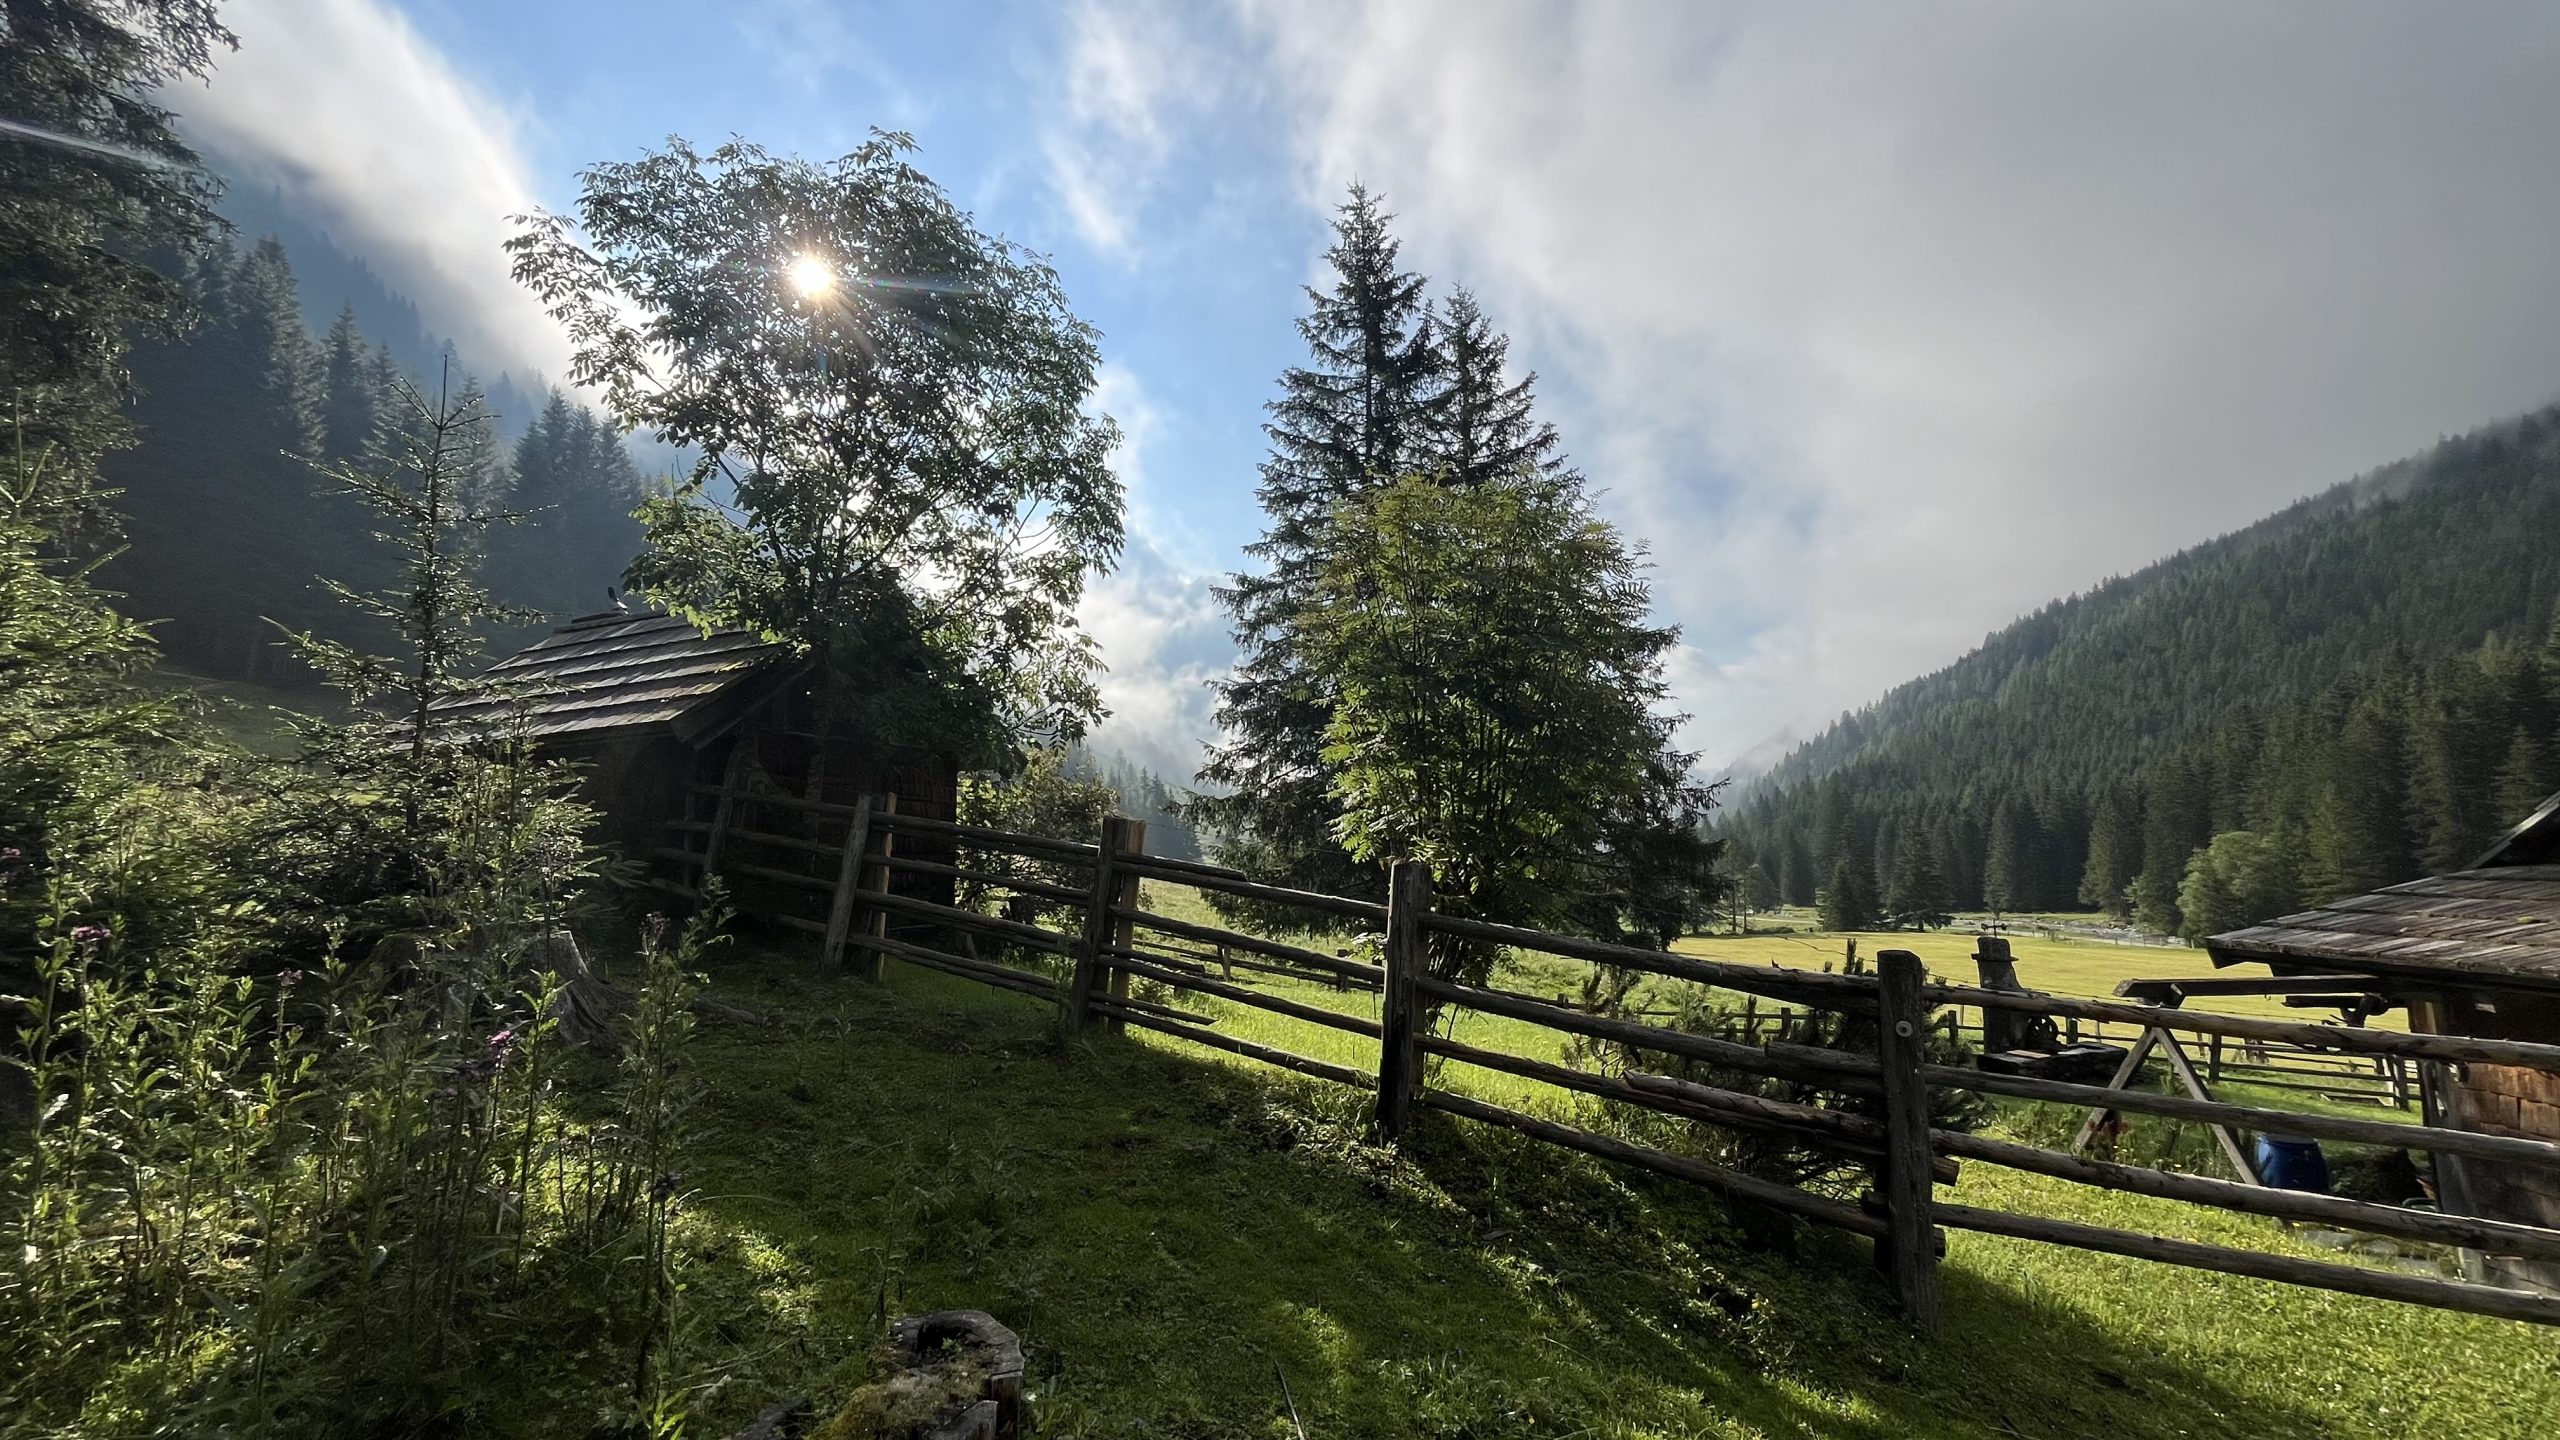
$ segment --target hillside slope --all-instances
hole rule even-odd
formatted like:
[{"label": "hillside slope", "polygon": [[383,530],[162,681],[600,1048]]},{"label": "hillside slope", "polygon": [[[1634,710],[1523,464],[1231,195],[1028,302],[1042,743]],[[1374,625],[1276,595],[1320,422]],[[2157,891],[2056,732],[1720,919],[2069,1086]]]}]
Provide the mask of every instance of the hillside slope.
[{"label": "hillside slope", "polygon": [[[2255,524],[2025,616],[1946,669],[1902,685],[1789,754],[1738,797],[1733,830],[1792,900],[1808,903],[1842,856],[1855,853],[1882,891],[1903,868],[1901,836],[1926,834],[1949,903],[1980,904],[1994,848],[2004,849],[2011,905],[2065,907],[2077,901],[2099,820],[2136,834],[2144,789],[2181,750],[2212,750],[2218,731],[2236,721],[2245,762],[2213,775],[2211,755],[2192,756],[2204,817],[2175,817],[2171,876],[2213,833],[2249,823],[2270,722],[2397,684],[2498,635],[2541,637],[2560,587],[2560,406],[2485,428],[2331,489]],[[2537,752],[2518,784],[2542,783],[2550,756]],[[2452,846],[2488,821],[2471,817],[2443,842]],[[2530,703],[2515,717],[2537,727],[2548,721]],[[2101,857],[2129,875],[2142,861]]]}]

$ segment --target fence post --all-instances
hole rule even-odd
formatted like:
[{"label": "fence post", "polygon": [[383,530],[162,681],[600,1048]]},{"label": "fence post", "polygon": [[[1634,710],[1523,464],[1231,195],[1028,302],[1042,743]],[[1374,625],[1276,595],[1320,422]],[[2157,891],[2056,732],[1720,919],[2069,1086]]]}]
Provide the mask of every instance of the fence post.
[{"label": "fence post", "polygon": [[1940,1292],[1937,1268],[1941,1235],[1931,1222],[1932,1186],[1928,1091],[1921,1076],[1927,1015],[1921,994],[1926,975],[1918,955],[1900,949],[1878,953],[1879,1058],[1881,1062],[1886,1141],[1879,1186],[1888,1231],[1876,1255],[1899,1307],[1923,1330],[1937,1324]]},{"label": "fence post", "polygon": [[1382,1037],[1375,1125],[1381,1139],[1398,1141],[1405,1130],[1420,1081],[1419,1023],[1421,1010],[1415,982],[1425,969],[1426,945],[1421,923],[1431,904],[1431,877],[1427,864],[1400,860],[1391,868],[1385,936],[1381,1018]]},{"label": "fence post", "polygon": [[[845,944],[853,916],[856,890],[861,886],[864,857],[869,845],[873,799],[868,793],[859,797],[844,842],[826,934],[823,958],[830,971],[843,964]],[[877,981],[882,975],[881,952],[865,947],[851,967],[862,979]]]},{"label": "fence post", "polygon": [[[1111,904],[1122,909],[1136,909],[1140,903],[1142,875],[1115,864]],[[1145,821],[1121,816],[1115,855],[1143,855],[1147,827]],[[1129,995],[1130,973],[1114,962],[1116,957],[1107,952],[1102,956],[1105,966],[1104,985],[1111,999],[1125,1001]],[[1128,950],[1134,946],[1135,924],[1131,920],[1112,918],[1106,937],[1112,950]],[[1126,1028],[1123,1020],[1116,1015],[1105,1018],[1106,1029],[1116,1033]]]},{"label": "fence post", "polygon": [[1117,814],[1106,816],[1102,824],[1082,935],[1070,982],[1063,997],[1065,1022],[1070,1031],[1081,1031],[1092,1023],[1091,1002],[1113,972],[1108,951],[1129,928],[1115,923],[1109,911],[1113,905],[1134,905],[1136,876],[1127,876],[1131,893],[1124,899],[1116,857],[1137,848],[1130,835],[1133,828],[1143,836],[1142,824]]}]

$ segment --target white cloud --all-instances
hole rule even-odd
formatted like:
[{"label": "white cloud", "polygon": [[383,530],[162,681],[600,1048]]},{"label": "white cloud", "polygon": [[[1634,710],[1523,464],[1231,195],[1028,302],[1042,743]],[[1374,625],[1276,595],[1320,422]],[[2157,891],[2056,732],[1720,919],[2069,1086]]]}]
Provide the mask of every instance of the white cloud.
[{"label": "white cloud", "polygon": [[1680,667],[1681,697],[1711,758],[1822,720],[1956,655],[2017,614],[2560,388],[2560,281],[2547,242],[2560,228],[2560,11],[2528,7],[1620,7],[1446,1],[1381,7],[1274,1],[1245,7],[1295,105],[1308,204],[1329,206],[1354,174],[1384,191],[1415,265],[1477,288],[1540,370],[1571,443],[1620,515],[1665,558],[1657,590],[1702,657]]},{"label": "white cloud", "polygon": [[398,285],[478,363],[492,369],[531,366],[556,379],[566,371],[570,350],[558,327],[512,279],[501,244],[513,232],[507,217],[534,209],[538,197],[509,110],[460,74],[405,18],[379,0],[239,0],[222,17],[240,36],[239,50],[221,55],[210,86],[169,95],[190,138],[225,170],[253,183],[276,185]]},{"label": "white cloud", "polygon": [[1111,462],[1128,498],[1128,544],[1118,570],[1090,585],[1079,614],[1085,629],[1097,639],[1108,668],[1100,683],[1109,716],[1092,736],[1095,744],[1124,753],[1175,783],[1188,783],[1201,761],[1201,738],[1213,733],[1211,680],[1225,673],[1232,657],[1225,614],[1208,592],[1213,580],[1201,567],[1199,541],[1158,503],[1146,466],[1147,449],[1162,420],[1137,375],[1123,366],[1105,365],[1098,381],[1093,403],[1118,421],[1122,436]]},{"label": "white cloud", "polygon": [[[1051,97],[1040,144],[1052,192],[1077,235],[1097,253],[1132,262],[1141,252],[1141,217],[1156,193],[1173,146],[1173,114],[1203,98],[1194,78],[1201,64],[1183,37],[1180,12],[1158,3],[1124,7],[1080,0],[1065,20],[1065,52],[1043,84]],[[1049,56],[1037,62],[1046,71]]]},{"label": "white cloud", "polygon": [[1123,753],[1175,783],[1188,783],[1203,759],[1202,738],[1214,733],[1212,680],[1226,674],[1232,655],[1224,612],[1210,599],[1208,578],[1175,570],[1141,537],[1134,536],[1119,570],[1089,586],[1079,618],[1100,644],[1109,670],[1100,678],[1103,700],[1110,713],[1092,735],[1094,745]]}]

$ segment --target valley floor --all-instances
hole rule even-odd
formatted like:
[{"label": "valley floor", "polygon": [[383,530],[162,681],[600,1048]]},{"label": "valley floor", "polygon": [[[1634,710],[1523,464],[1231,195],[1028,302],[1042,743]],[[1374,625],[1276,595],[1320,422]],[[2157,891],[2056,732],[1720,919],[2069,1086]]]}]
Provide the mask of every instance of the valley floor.
[{"label": "valley floor", "polygon": [[[1703,1194],[1434,1115],[1401,1155],[1358,1141],[1366,1098],[1153,1035],[1062,1040],[1046,1005],[891,961],[881,987],[822,977],[805,955],[735,951],[717,963],[716,992],[780,1017],[776,1029],[707,1026],[697,1043],[707,1091],[681,1235],[686,1280],[681,1370],[705,1382],[690,1433],[722,1436],[778,1394],[837,1395],[861,1378],[884,1317],[958,1305],[988,1309],[1025,1338],[1035,1434],[1284,1437],[1306,1436],[1707,1436],[2538,1437],[2560,1407],[2560,1347],[2549,1330],[1975,1236],[1953,1236],[1943,1332],[1922,1340],[1889,1314],[1862,1241],[1822,1234],[1756,1241]],[[1966,1200],[2313,1255],[2269,1224],[1968,1165],[1957,1194]],[[521,1433],[563,1433],[530,1394]]]}]

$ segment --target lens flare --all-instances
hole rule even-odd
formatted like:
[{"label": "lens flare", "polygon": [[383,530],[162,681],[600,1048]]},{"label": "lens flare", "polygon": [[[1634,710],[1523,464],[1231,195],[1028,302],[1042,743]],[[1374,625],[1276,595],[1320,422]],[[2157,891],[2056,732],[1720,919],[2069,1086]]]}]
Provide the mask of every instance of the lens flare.
[{"label": "lens flare", "polygon": [[802,254],[793,259],[788,266],[788,274],[793,285],[804,298],[816,298],[824,295],[833,289],[836,279],[833,269],[825,259],[813,254]]}]

